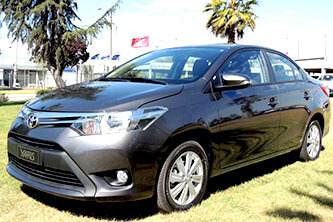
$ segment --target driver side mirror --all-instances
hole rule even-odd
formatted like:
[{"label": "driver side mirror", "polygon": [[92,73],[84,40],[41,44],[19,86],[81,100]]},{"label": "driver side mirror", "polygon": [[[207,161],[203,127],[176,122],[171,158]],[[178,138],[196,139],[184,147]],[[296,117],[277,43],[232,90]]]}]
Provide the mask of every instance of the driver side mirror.
[{"label": "driver side mirror", "polygon": [[246,76],[238,74],[225,74],[221,75],[221,77],[222,82],[221,83],[217,83],[214,85],[214,89],[218,91],[223,90],[231,89],[244,88],[245,88],[252,84],[251,83],[250,79]]}]

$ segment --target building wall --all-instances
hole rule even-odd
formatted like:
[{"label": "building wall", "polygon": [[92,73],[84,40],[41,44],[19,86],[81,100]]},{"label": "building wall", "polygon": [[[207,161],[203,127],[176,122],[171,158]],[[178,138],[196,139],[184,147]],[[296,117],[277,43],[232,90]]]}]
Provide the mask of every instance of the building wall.
[{"label": "building wall", "polygon": [[[31,70],[27,69],[21,70],[20,69],[17,71],[16,82],[19,83],[22,88],[41,88],[56,87],[56,85],[54,79],[52,75],[49,71],[41,70]],[[0,69],[0,86],[10,86],[13,80],[13,70],[11,69]],[[78,82],[77,73],[75,72],[66,72],[66,70],[63,74],[63,78],[66,83],[66,85],[70,85],[75,84]]]}]

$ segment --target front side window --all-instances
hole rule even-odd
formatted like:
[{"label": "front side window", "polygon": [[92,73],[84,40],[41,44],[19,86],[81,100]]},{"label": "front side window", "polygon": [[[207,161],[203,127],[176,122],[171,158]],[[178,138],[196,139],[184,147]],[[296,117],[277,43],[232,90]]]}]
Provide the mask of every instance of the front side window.
[{"label": "front side window", "polygon": [[276,82],[294,81],[296,79],[301,80],[302,78],[301,74],[296,66],[292,67],[294,66],[287,58],[277,54],[269,52],[267,52],[268,57],[272,66],[273,71],[275,78]]},{"label": "front side window", "polygon": [[251,84],[260,84],[269,82],[268,74],[267,74],[263,57],[260,51],[256,50],[254,51],[244,51],[237,54],[232,57],[227,63],[221,71],[221,74],[239,74],[247,76],[251,81]]},{"label": "front side window", "polygon": [[174,49],[168,49],[151,52],[135,59],[123,65],[117,69],[106,75],[103,79],[127,79],[131,80],[138,79],[145,79],[161,81],[166,83],[179,84],[192,82],[200,78],[207,72],[210,67],[225,50],[221,48],[176,48]]}]

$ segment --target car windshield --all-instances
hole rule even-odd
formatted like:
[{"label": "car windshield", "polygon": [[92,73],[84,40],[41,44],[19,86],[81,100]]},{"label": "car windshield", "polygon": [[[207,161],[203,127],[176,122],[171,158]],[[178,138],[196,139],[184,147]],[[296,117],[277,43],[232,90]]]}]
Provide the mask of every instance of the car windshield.
[{"label": "car windshield", "polygon": [[148,53],[128,62],[115,70],[109,73],[99,80],[111,80],[144,81],[152,83],[179,84],[192,82],[198,79],[204,75],[210,67],[224,51],[224,49],[218,48],[192,48],[179,48],[159,50]]},{"label": "car windshield", "polygon": [[332,81],[333,79],[333,75],[323,75],[321,76],[320,76],[319,80],[330,81]]}]

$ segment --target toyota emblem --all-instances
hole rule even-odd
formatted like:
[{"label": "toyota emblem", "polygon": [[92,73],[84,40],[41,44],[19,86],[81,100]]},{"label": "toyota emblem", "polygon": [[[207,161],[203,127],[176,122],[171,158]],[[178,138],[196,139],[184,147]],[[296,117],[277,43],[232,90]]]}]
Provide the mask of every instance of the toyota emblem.
[{"label": "toyota emblem", "polygon": [[38,124],[38,118],[34,115],[33,114],[29,116],[27,120],[27,126],[32,129],[36,127]]}]

